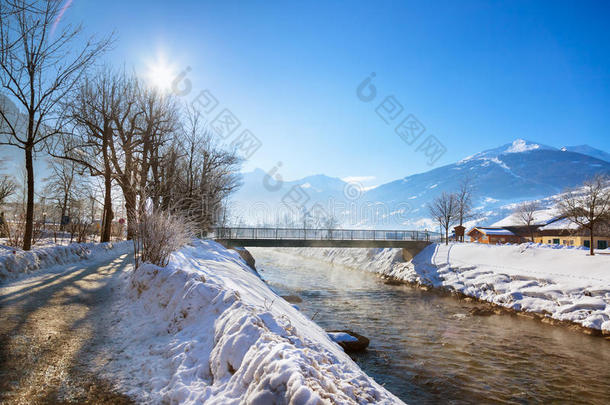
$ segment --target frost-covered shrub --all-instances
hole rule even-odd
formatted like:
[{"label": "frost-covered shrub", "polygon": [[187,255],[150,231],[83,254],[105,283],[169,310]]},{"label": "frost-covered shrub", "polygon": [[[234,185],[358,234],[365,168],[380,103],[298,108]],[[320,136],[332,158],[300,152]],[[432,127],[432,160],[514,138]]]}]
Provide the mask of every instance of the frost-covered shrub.
[{"label": "frost-covered shrub", "polygon": [[[23,245],[25,233],[25,226],[26,222],[25,217],[25,212],[22,212],[20,215],[16,216],[14,220],[10,222],[6,221],[1,225],[0,234],[6,237],[6,244],[15,248],[21,248]],[[33,223],[32,245],[34,245],[42,238],[42,223],[38,221]]]},{"label": "frost-covered shrub", "polygon": [[134,247],[136,259],[136,266],[143,262],[146,262],[163,267],[167,265],[171,253],[179,249],[190,241],[194,234],[192,225],[183,217],[165,211],[155,210],[151,211],[141,215],[137,228],[137,233],[134,239]]}]

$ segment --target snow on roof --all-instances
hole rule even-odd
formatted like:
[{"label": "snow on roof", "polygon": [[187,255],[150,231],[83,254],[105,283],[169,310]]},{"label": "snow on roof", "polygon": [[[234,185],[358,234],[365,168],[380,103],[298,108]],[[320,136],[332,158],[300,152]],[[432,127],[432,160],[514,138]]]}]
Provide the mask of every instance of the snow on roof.
[{"label": "snow on roof", "polygon": [[476,227],[472,230],[476,229],[481,232],[487,235],[497,235],[512,236],[516,236],[512,231],[502,228],[492,228],[480,227]]},{"label": "snow on roof", "polygon": [[[543,209],[533,212],[534,221],[534,225],[545,225],[557,219],[557,210],[553,208]],[[491,227],[521,226],[524,226],[523,220],[520,218],[518,213],[513,213],[508,216],[492,224]]]},{"label": "snow on roof", "polygon": [[545,226],[538,228],[542,231],[547,230],[560,230],[564,229],[573,230],[578,230],[579,226],[566,218],[562,219],[558,219],[554,221],[549,221]]}]

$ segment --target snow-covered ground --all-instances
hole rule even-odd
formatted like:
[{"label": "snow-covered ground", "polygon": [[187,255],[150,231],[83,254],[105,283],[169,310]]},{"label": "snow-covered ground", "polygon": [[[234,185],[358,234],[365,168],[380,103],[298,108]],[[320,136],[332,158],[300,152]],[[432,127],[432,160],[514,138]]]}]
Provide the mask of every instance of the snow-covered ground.
[{"label": "snow-covered ground", "polygon": [[132,242],[109,242],[107,243],[73,243],[66,246],[53,245],[48,243],[41,247],[35,246],[31,251],[25,251],[0,244],[0,282],[6,280],[13,280],[34,272],[41,270],[48,271],[53,268],[75,262],[80,260],[92,258],[100,258],[105,254],[115,255],[118,250],[125,251],[132,247]]},{"label": "snow-covered ground", "polygon": [[270,289],[245,263],[236,252],[210,241],[194,241],[192,246],[188,246],[173,254],[168,267],[162,268],[148,264],[126,274],[122,297],[108,315],[115,321],[111,329],[113,351],[119,350],[121,356],[109,356],[99,370],[99,374],[117,382],[117,387],[140,401],[155,403],[257,404],[380,403],[402,403],[398,399],[365,374],[322,329]]},{"label": "snow-covered ground", "polygon": [[588,256],[585,250],[570,248],[558,248],[545,245],[527,244],[501,246],[465,243],[455,243],[447,246],[435,244],[428,246],[410,262],[403,263],[400,249],[300,248],[290,249],[294,254],[333,262],[342,265],[362,269],[409,282],[452,290],[508,308],[538,313],[558,320],[574,322],[588,328],[600,330],[610,334],[610,254]]}]

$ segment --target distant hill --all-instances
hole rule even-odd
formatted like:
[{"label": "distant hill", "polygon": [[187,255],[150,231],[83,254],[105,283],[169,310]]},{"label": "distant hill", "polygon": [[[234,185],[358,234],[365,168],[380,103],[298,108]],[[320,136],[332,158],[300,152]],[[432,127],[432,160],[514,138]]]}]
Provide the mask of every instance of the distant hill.
[{"label": "distant hill", "polygon": [[587,145],[580,145],[578,146],[568,146],[561,149],[563,150],[571,152],[579,153],[599,159],[610,163],[610,153],[605,152],[601,150],[591,147]]},{"label": "distant hill", "polygon": [[[585,145],[576,147],[558,148],[520,139],[513,142],[470,156],[455,163],[387,183],[367,191],[361,189],[354,193],[354,186],[339,179],[323,175],[311,176],[285,183],[280,191],[269,191],[263,186],[264,172],[260,170],[244,174],[244,187],[233,197],[243,222],[253,224],[260,223],[275,224],[274,211],[283,206],[281,200],[292,187],[301,186],[308,196],[307,207],[319,202],[342,221],[344,227],[397,228],[427,228],[436,227],[428,217],[427,204],[444,191],[454,191],[465,177],[470,178],[474,188],[474,202],[477,209],[479,222],[491,224],[506,216],[515,204],[523,200],[540,199],[559,193],[567,187],[574,187],[598,173],[610,174],[610,161],[601,158],[608,154]],[[265,218],[255,216],[257,210],[251,208],[258,204],[258,212],[266,211]]]}]

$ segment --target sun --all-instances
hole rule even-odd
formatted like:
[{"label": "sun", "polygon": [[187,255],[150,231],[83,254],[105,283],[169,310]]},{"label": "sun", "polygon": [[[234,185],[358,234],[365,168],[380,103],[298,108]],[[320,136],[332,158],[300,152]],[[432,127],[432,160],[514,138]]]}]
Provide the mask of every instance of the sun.
[{"label": "sun", "polygon": [[168,63],[164,58],[157,59],[157,61],[149,63],[147,67],[146,80],[150,86],[164,92],[169,91],[176,76],[176,71],[173,66]]}]

